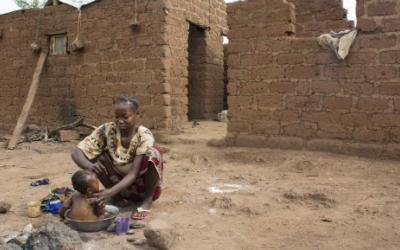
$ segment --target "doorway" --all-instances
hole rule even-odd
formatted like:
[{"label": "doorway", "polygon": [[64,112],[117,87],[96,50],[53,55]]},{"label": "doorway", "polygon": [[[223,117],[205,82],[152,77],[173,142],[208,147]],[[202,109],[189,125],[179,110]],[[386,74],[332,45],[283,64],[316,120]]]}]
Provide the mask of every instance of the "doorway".
[{"label": "doorway", "polygon": [[205,119],[206,109],[206,78],[207,80],[206,73],[207,62],[206,59],[206,33],[204,28],[191,23],[189,23],[188,52],[188,119],[190,120]]}]

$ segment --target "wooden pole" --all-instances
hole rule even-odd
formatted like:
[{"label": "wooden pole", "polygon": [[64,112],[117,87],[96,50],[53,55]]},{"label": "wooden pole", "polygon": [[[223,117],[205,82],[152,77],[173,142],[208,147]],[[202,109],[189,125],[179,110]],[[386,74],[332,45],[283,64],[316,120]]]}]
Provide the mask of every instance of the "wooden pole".
[{"label": "wooden pole", "polygon": [[22,110],[11,138],[8,145],[8,149],[14,149],[16,146],[18,142],[27,119],[31,108],[35,98],[39,85],[40,77],[47,57],[47,53],[43,51],[40,55],[36,68],[34,72],[32,82],[30,86],[28,94],[26,98],[25,103]]}]

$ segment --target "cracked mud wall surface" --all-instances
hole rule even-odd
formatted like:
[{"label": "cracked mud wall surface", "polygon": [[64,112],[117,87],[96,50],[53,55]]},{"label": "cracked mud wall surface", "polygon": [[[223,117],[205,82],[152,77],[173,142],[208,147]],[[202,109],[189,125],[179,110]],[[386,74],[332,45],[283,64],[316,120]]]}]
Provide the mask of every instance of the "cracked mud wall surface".
[{"label": "cracked mud wall surface", "polygon": [[[30,45],[35,39],[37,30],[39,30],[39,43],[44,51],[49,49],[49,34],[67,33],[69,54],[58,56],[49,56],[42,75],[39,90],[28,122],[51,127],[66,123],[78,116],[84,116],[91,122],[97,125],[112,119],[112,98],[120,94],[136,95],[141,104],[142,122],[145,126],[152,128],[170,128],[178,122],[187,120],[187,112],[188,54],[187,50],[189,21],[211,27],[207,34],[207,60],[205,77],[209,83],[206,88],[207,94],[205,98],[207,118],[214,116],[222,109],[223,97],[223,51],[221,33],[226,33],[226,12],[224,0],[200,1],[156,0],[152,1],[137,1],[136,12],[134,1],[126,0],[115,1],[103,0],[84,7],[82,11],[81,37],[85,46],[83,52],[70,52],[70,46],[76,36],[78,11],[68,5],[48,6],[43,11],[39,29],[38,28],[39,10],[18,11],[0,16],[0,66],[2,70],[0,75],[2,116],[0,128],[8,130],[13,128],[24,102],[32,77],[38,56],[32,52]],[[134,22],[135,11],[139,25],[136,29],[131,29],[130,24]]]},{"label": "cracked mud wall surface", "polygon": [[[228,46],[228,88],[229,94],[228,101],[231,118],[228,127],[228,138],[231,144],[238,145],[267,146],[287,148],[305,148],[371,156],[398,157],[400,136],[399,124],[400,120],[400,80],[398,63],[400,47],[398,23],[400,19],[400,3],[396,1],[358,1],[357,12],[360,32],[348,58],[344,61],[339,61],[332,52],[319,47],[316,37],[323,32],[338,31],[348,28],[352,23],[338,17],[344,13],[340,1],[293,1],[295,17],[287,13],[284,19],[279,14],[278,28],[268,30],[259,27],[268,27],[270,15],[274,18],[277,13],[270,10],[267,1],[250,0],[228,5],[228,22],[230,29],[230,42]],[[295,34],[290,36],[284,33],[288,26],[288,20],[294,20]],[[317,24],[314,31],[305,29]],[[332,23],[341,24],[333,29]],[[252,24],[248,19],[256,19]],[[311,20],[304,20],[306,16]]]}]

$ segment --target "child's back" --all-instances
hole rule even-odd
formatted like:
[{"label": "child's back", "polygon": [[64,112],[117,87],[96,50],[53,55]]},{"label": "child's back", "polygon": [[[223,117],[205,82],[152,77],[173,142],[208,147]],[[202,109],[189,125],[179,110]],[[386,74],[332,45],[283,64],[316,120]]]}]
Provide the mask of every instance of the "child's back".
[{"label": "child's back", "polygon": [[99,218],[99,217],[96,213],[96,208],[97,206],[94,199],[88,198],[78,192],[77,192],[71,197],[71,201],[72,203],[70,209],[69,216],[71,219],[88,221],[89,220],[95,220]]},{"label": "child's back", "polygon": [[97,177],[93,173],[86,171],[80,170],[75,173],[72,177],[72,183],[74,187],[77,191],[69,199],[65,201],[59,213],[63,217],[66,210],[70,209],[69,215],[68,217],[72,219],[89,221],[90,220],[96,220],[99,218],[104,217],[105,213],[104,206],[100,206],[96,203],[96,199],[91,197],[92,194],[99,192],[99,185]]}]

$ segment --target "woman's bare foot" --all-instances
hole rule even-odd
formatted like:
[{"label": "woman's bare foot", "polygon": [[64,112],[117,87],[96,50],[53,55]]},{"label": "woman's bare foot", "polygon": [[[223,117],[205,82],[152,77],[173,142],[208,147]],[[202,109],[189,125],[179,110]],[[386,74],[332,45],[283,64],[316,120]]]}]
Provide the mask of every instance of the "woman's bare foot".
[{"label": "woman's bare foot", "polygon": [[140,207],[146,210],[150,210],[151,209],[153,200],[151,196],[150,198],[144,200],[143,203],[138,207]]}]

